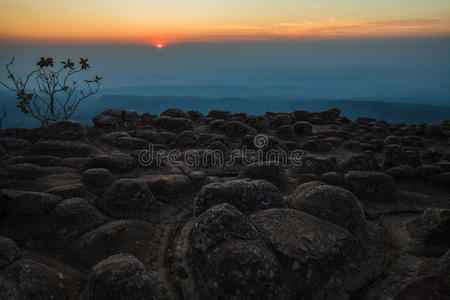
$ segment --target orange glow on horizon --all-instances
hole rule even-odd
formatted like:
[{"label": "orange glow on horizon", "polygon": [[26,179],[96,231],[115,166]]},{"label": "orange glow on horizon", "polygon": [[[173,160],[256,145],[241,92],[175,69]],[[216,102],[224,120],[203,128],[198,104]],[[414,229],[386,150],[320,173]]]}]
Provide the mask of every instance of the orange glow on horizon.
[{"label": "orange glow on horizon", "polygon": [[[450,3],[442,0],[399,0],[391,2],[380,1],[366,2],[360,6],[360,0],[350,0],[345,4],[329,0],[317,0],[310,3],[301,1],[293,2],[289,0],[244,0],[236,1],[210,0],[206,2],[168,0],[163,2],[147,0],[128,0],[125,5],[122,1],[99,0],[95,1],[81,0],[42,0],[38,1],[20,0],[3,0],[0,15],[0,41],[62,42],[111,43],[127,43],[150,44],[158,48],[164,48],[169,40],[171,44],[190,42],[261,41],[273,41],[312,38],[348,38],[450,36]],[[162,36],[166,42],[158,41]]]},{"label": "orange glow on horizon", "polygon": [[156,48],[161,49],[165,47],[166,45],[166,43],[161,41],[158,41],[153,44]]}]

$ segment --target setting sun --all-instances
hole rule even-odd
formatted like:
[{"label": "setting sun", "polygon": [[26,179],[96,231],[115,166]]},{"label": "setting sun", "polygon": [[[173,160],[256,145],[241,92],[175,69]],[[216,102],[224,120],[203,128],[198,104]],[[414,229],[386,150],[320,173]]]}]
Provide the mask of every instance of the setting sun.
[{"label": "setting sun", "polygon": [[163,42],[159,41],[157,42],[153,45],[157,48],[161,49],[165,47],[167,45]]}]

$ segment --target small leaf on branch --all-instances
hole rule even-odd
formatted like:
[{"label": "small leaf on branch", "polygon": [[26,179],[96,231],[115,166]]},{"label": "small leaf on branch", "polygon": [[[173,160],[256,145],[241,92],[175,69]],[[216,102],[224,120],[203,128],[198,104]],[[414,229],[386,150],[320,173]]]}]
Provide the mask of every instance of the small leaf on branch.
[{"label": "small leaf on branch", "polygon": [[61,60],[61,64],[65,65],[64,66],[63,68],[65,69],[66,68],[70,68],[72,71],[74,68],[74,62],[71,61],[70,58],[66,61],[68,62],[62,61]]},{"label": "small leaf on branch", "polygon": [[90,68],[90,65],[87,63],[88,59],[80,58],[80,63],[82,71],[83,70]]}]

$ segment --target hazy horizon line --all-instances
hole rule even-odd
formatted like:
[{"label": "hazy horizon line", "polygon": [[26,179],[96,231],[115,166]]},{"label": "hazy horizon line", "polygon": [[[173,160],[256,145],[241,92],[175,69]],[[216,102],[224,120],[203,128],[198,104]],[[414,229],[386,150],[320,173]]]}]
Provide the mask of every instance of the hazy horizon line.
[{"label": "hazy horizon line", "polygon": [[450,33],[437,33],[432,35],[428,34],[410,35],[398,35],[394,36],[390,35],[375,35],[358,36],[350,35],[322,36],[274,37],[235,37],[211,38],[205,38],[177,40],[159,40],[153,39],[149,40],[119,39],[103,39],[99,38],[83,39],[61,38],[36,38],[24,37],[10,38],[0,37],[0,43],[4,44],[21,45],[27,44],[40,45],[44,44],[55,45],[132,45],[145,45],[152,46],[158,41],[164,42],[167,45],[202,44],[217,44],[240,43],[285,43],[308,42],[337,41],[379,41],[402,40],[421,40],[450,39]]}]

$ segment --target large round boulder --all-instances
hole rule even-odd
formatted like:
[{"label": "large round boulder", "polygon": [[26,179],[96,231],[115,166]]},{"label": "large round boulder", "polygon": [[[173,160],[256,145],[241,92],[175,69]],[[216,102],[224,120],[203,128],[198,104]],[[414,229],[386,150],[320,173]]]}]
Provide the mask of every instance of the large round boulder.
[{"label": "large round boulder", "polygon": [[397,201],[398,195],[397,187],[393,178],[386,174],[381,172],[359,171],[349,171],[344,175],[346,188],[348,189],[356,195],[360,201],[365,201],[377,203],[387,203]]},{"label": "large round boulder", "polygon": [[85,233],[75,240],[69,249],[69,253],[72,261],[76,262],[83,266],[90,268],[100,261],[112,255],[123,253],[130,253],[142,260],[157,259],[157,253],[149,253],[149,248],[154,246],[153,243],[157,240],[158,228],[149,222],[141,220],[120,220],[106,223]]},{"label": "large round boulder", "polygon": [[86,200],[81,198],[70,198],[72,199],[67,199],[59,203],[52,212],[52,218],[57,227],[58,238],[63,239],[71,239],[99,226],[107,221],[107,218]]},{"label": "large round boulder", "polygon": [[250,135],[254,135],[258,132],[255,129],[244,123],[240,121],[228,121],[226,122],[220,126],[219,130],[224,133],[227,137],[242,137],[248,134]]},{"label": "large round boulder", "polygon": [[95,265],[89,273],[86,284],[81,294],[80,300],[99,300],[122,299],[139,299],[158,300],[162,298],[161,292],[159,287],[151,277],[143,264],[135,257],[129,254],[118,254],[109,257]]},{"label": "large round boulder", "polygon": [[295,135],[300,136],[308,136],[312,135],[312,125],[310,122],[304,121],[299,121],[295,123],[294,124],[293,126]]},{"label": "large round boulder", "polygon": [[9,204],[7,208],[7,213],[11,216],[19,219],[24,222],[36,222],[48,217],[50,213],[53,209],[62,199],[59,197],[51,194],[39,192],[34,192],[24,191],[22,192],[18,192],[14,194],[12,200]]},{"label": "large round boulder", "polygon": [[13,262],[18,259],[19,259],[21,254],[20,251],[16,245],[11,239],[1,236],[0,237],[0,270]]},{"label": "large round boulder", "polygon": [[174,108],[169,108],[167,109],[161,113],[161,116],[166,116],[176,118],[183,118],[188,119],[190,118],[190,114],[181,110],[182,109]]},{"label": "large round boulder", "polygon": [[50,140],[41,140],[35,143],[32,148],[33,153],[38,154],[42,154],[55,156],[62,157],[81,157],[88,156],[92,151],[92,147],[84,142],[78,141],[74,141],[58,140],[52,139]]},{"label": "large round boulder", "polygon": [[197,196],[194,201],[194,214],[197,216],[204,212],[212,206],[222,203],[228,203],[234,206],[243,212],[253,212],[259,210],[280,206],[283,202],[283,198],[279,190],[272,184],[263,180],[248,180],[243,179],[239,180],[233,180],[222,183],[212,183],[203,187]]},{"label": "large round boulder", "polygon": [[224,242],[217,247],[213,249],[207,258],[207,268],[201,272],[209,292],[212,297],[218,299],[281,299],[284,291],[279,282],[281,268],[277,258],[265,245],[255,243],[247,240],[233,239]]},{"label": "large round boulder", "polygon": [[53,269],[44,264],[28,259],[21,259],[12,263],[3,269],[0,273],[0,299],[34,299],[38,300],[57,299],[68,299],[68,296],[65,290],[67,287],[65,283],[58,273]]},{"label": "large round boulder", "polygon": [[249,223],[245,215],[244,215],[235,207],[227,203],[221,203],[210,208],[206,211],[198,216],[190,234],[190,244],[196,255],[195,256],[200,264],[204,263],[208,252],[218,245],[222,242],[227,240],[240,238],[243,239],[255,239],[258,235],[257,229]]},{"label": "large round boulder", "polygon": [[84,184],[85,184],[89,191],[93,192],[94,194],[101,195],[113,184],[116,179],[111,173],[108,169],[102,168],[93,168],[85,171],[82,176],[82,180]]},{"label": "large round boulder", "polygon": [[42,131],[42,136],[45,138],[61,140],[72,140],[85,138],[87,136],[88,128],[84,123],[76,121],[64,120],[62,121],[55,122],[46,127]]},{"label": "large round boulder", "polygon": [[340,172],[345,173],[352,170],[365,171],[375,171],[379,170],[378,164],[374,157],[369,156],[364,154],[354,154],[337,163],[336,170]]},{"label": "large round boulder", "polygon": [[133,179],[119,179],[107,190],[102,197],[96,200],[96,204],[103,212],[112,217],[121,219],[132,218],[148,218],[148,216],[159,204],[147,184],[141,181]]},{"label": "large round boulder", "polygon": [[191,131],[183,131],[177,135],[171,143],[176,146],[186,148],[191,148],[196,146],[199,142],[199,138],[197,134],[195,132]]},{"label": "large round boulder", "polygon": [[229,110],[226,110],[216,109],[214,110],[213,110],[208,113],[208,117],[215,119],[219,119],[228,120],[231,118],[231,114]]},{"label": "large round boulder", "polygon": [[334,167],[333,161],[326,157],[317,155],[305,155],[298,164],[292,167],[292,171],[297,174],[315,174],[319,175],[325,173],[333,171]]},{"label": "large round boulder", "polygon": [[244,168],[239,174],[239,178],[263,179],[272,183],[276,186],[282,191],[289,191],[290,187],[287,175],[285,169],[279,162],[275,161],[269,161],[265,162],[259,162],[253,163]]},{"label": "large round boulder", "polygon": [[315,289],[319,289],[330,277],[331,273],[337,268],[341,266],[344,260],[351,252],[356,243],[354,236],[345,229],[328,222],[294,209],[270,209],[257,212],[249,216],[249,220],[262,232],[269,247],[278,258],[281,264],[283,277],[282,284],[288,295],[310,295]]},{"label": "large round boulder", "polygon": [[340,226],[354,233],[365,225],[365,217],[361,206],[357,198],[349,191],[339,187],[327,185],[307,183],[299,186],[298,190],[290,196],[286,198],[286,202],[290,207],[307,213]]},{"label": "large round boulder", "polygon": [[158,128],[166,130],[170,132],[177,133],[193,129],[192,125],[192,121],[190,119],[180,118],[174,118],[166,116],[161,117],[155,121],[155,124]]},{"label": "large round boulder", "polygon": [[450,230],[450,209],[436,208],[428,208],[422,213],[420,217],[410,222],[406,226],[410,233],[412,237],[426,244],[433,244],[442,245],[446,247],[450,247],[450,236],[447,234]]}]

